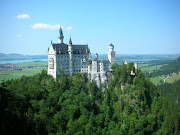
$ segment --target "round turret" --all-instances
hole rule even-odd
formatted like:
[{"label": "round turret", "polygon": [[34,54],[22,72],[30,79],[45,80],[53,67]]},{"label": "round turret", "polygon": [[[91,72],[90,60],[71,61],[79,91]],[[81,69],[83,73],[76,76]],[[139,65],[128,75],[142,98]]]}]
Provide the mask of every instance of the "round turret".
[{"label": "round turret", "polygon": [[98,54],[96,52],[95,57],[96,58],[98,58]]},{"label": "round turret", "polygon": [[134,63],[135,71],[137,74],[138,66],[138,62],[136,62]]},{"label": "round turret", "polygon": [[114,50],[114,45],[112,44],[109,45],[109,50],[110,52]]},{"label": "round turret", "polygon": [[114,47],[114,45],[112,43],[108,46],[110,46]]}]

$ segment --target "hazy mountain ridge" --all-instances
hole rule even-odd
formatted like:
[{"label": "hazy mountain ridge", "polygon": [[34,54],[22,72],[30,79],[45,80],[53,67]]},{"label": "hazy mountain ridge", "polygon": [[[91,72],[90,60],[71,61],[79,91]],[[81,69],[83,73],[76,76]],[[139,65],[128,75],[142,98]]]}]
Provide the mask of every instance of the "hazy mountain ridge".
[{"label": "hazy mountain ridge", "polygon": [[0,61],[9,60],[18,60],[33,59],[47,59],[48,58],[47,55],[26,55],[13,53],[9,54],[0,53]]}]

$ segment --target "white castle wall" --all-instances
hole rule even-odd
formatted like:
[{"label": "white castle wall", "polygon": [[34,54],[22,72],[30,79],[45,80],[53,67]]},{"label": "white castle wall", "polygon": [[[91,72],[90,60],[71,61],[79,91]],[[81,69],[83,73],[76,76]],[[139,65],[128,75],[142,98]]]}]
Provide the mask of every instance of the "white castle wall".
[{"label": "white castle wall", "polygon": [[[114,46],[111,44],[110,46],[109,44],[108,60],[104,60],[102,61],[98,59],[98,54],[95,55],[95,59],[93,60],[91,60],[91,54],[89,49],[87,45],[73,45],[71,39],[69,45],[63,43],[63,39],[64,37],[61,31],[61,35],[59,35],[59,37],[61,36],[61,42],[57,43],[59,44],[53,44],[52,41],[50,47],[48,50],[48,74],[51,75],[56,79],[59,74],[59,71],[62,69],[66,75],[72,75],[76,73],[87,73],[89,77],[90,76],[91,76],[90,80],[95,80],[98,86],[102,83],[106,85],[107,81],[107,72],[111,72],[111,66],[115,61],[115,57]],[[57,49],[57,53],[56,51]]]}]

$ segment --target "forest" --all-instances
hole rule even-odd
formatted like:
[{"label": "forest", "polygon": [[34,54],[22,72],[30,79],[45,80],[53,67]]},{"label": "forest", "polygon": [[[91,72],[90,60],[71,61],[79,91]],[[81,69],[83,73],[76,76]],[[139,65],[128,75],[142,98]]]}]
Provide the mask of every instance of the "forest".
[{"label": "forest", "polygon": [[170,99],[171,97],[171,100],[175,102],[180,105],[179,99],[180,97],[179,98],[180,94],[180,80],[176,81],[175,82],[171,84],[172,83],[166,83],[156,86],[161,89],[164,94],[165,95],[169,97]]},{"label": "forest", "polygon": [[155,86],[144,74],[140,69],[136,76],[131,76],[130,71],[134,70],[133,63],[129,63],[128,65],[123,64],[121,67],[116,64],[112,65],[113,70],[111,80],[107,83],[109,84],[107,88],[102,87],[98,88],[95,82],[90,82],[85,74],[75,74],[72,76],[65,76],[62,71],[60,76],[56,81],[43,70],[42,72],[30,77],[23,76],[19,79],[5,81],[0,84],[0,92],[0,134],[37,134],[44,135],[48,134],[67,135],[107,135],[111,134],[116,135],[137,134],[141,135],[146,134],[146,135],[155,134],[173,134],[178,135],[180,132],[180,108],[179,103],[175,102],[170,96],[166,96],[168,92],[163,91]]}]

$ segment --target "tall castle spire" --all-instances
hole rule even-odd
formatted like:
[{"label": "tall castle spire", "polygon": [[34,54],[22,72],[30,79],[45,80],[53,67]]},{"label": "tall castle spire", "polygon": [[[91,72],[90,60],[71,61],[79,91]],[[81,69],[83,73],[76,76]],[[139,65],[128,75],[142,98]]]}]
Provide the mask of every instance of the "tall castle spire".
[{"label": "tall castle spire", "polygon": [[72,41],[70,36],[69,44],[72,45]]},{"label": "tall castle spire", "polygon": [[62,30],[61,25],[60,26],[59,32],[58,41],[60,44],[64,42],[63,41],[64,38]]}]

